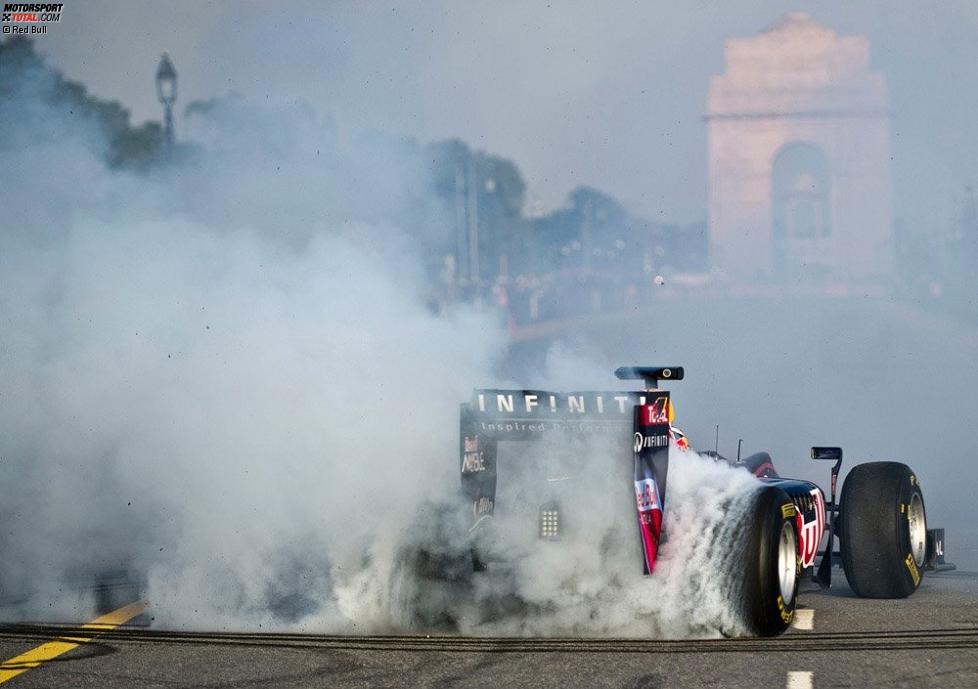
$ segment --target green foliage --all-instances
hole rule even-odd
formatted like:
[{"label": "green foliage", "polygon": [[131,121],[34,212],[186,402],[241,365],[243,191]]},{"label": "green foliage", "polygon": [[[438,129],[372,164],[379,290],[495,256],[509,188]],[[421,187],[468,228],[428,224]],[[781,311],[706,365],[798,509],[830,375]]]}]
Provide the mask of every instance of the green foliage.
[{"label": "green foliage", "polygon": [[591,187],[583,186],[574,189],[568,196],[572,215],[582,222],[586,220],[600,227],[619,226],[628,222],[628,214],[622,205],[611,196]]},{"label": "green foliage", "polygon": [[123,167],[141,170],[145,170],[160,162],[164,141],[164,132],[160,122],[148,121],[135,128],[127,126],[119,130],[116,135],[110,138],[110,147],[108,157],[109,164],[114,167]]},{"label": "green foliage", "polygon": [[432,190],[446,210],[449,226],[467,238],[473,217],[478,229],[479,279],[490,283],[500,268],[504,256],[508,258],[514,250],[520,250],[520,242],[527,224],[522,213],[525,200],[526,185],[518,168],[512,161],[480,151],[474,151],[457,138],[428,144],[423,151],[427,165]]},{"label": "green foliage", "polygon": [[[262,112],[236,99],[218,98],[190,103],[185,114],[194,117],[230,118],[236,129],[251,126],[262,132],[277,131],[279,138],[236,136],[233,146],[240,148],[242,137],[253,142],[252,153],[265,159],[302,141],[315,140],[316,160],[333,172],[347,171],[334,177],[330,207],[336,212],[382,222],[354,204],[368,180],[373,194],[381,189],[393,221],[416,237],[436,268],[461,246],[458,264],[468,270],[468,241],[474,226],[478,241],[479,282],[489,285],[503,268],[512,274],[566,270],[608,274],[645,272],[664,265],[687,271],[706,265],[706,245],[704,228],[669,228],[631,215],[615,197],[590,187],[579,187],[569,194],[565,206],[532,221],[523,214],[527,187],[517,166],[511,160],[473,149],[457,138],[418,146],[414,140],[371,132],[355,137],[352,156],[341,148],[312,113],[299,113],[300,127],[263,127],[269,117],[277,123],[277,111]],[[189,142],[180,143],[166,160],[163,127],[154,121],[132,127],[129,112],[120,102],[95,98],[85,87],[48,65],[29,39],[14,37],[0,44],[0,120],[5,122],[31,121],[31,128],[9,127],[0,149],[34,145],[37,141],[54,142],[80,132],[109,167],[145,171],[165,163],[180,165],[195,157],[213,154]],[[416,170],[419,161],[425,172],[424,179],[405,179],[404,170]],[[386,161],[393,157],[396,165],[362,165],[364,160]],[[152,75],[147,75],[147,88],[151,88]]]},{"label": "green foliage", "polygon": [[[158,122],[150,122],[134,128],[130,125],[130,112],[116,101],[103,100],[89,94],[81,83],[67,79],[58,71],[48,65],[36,51],[33,40],[21,37],[13,37],[0,44],[0,94],[3,104],[4,118],[30,116],[34,125],[41,128],[48,127],[44,134],[49,137],[63,136],[62,126],[70,126],[74,123],[92,128],[96,136],[99,152],[110,166],[115,167],[143,170],[161,162],[163,150],[162,129]],[[37,105],[47,106],[47,112],[37,113]]]},{"label": "green foliage", "polygon": [[470,183],[474,186],[480,208],[490,208],[505,218],[511,219],[520,217],[524,205],[526,186],[516,165],[510,160],[477,151],[473,151],[463,142],[457,139],[429,143],[424,150],[434,191],[445,203],[454,204],[458,192],[467,197]]}]

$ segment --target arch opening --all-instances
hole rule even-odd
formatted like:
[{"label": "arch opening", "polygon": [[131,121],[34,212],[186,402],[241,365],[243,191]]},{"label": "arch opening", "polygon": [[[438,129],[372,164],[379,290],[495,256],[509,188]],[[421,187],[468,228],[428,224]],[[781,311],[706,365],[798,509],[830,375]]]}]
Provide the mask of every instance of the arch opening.
[{"label": "arch opening", "polygon": [[783,146],[774,157],[771,174],[772,226],[775,270],[781,272],[814,268],[819,254],[818,245],[831,235],[830,208],[829,204],[831,179],[827,158],[819,146],[806,142],[792,142]]}]

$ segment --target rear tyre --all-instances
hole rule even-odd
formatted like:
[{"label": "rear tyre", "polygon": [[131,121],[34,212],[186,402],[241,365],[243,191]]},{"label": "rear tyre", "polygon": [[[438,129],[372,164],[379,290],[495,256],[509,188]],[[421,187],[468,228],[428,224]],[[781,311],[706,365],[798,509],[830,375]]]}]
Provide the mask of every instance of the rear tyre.
[{"label": "rear tyre", "polygon": [[795,520],[796,508],[786,492],[774,486],[764,486],[757,492],[744,516],[743,531],[746,539],[742,553],[742,586],[739,594],[741,615],[748,632],[760,636],[775,636],[785,631],[794,618],[800,569],[798,557],[798,543]]},{"label": "rear tyre", "polygon": [[922,493],[915,474],[907,465],[894,462],[872,462],[855,466],[846,478],[840,498],[841,550],[843,565],[850,588],[861,598],[904,598],[913,593],[920,584],[926,553],[926,515]]},{"label": "rear tyre", "polygon": [[413,544],[404,547],[397,558],[398,568],[392,580],[392,597],[402,602],[409,612],[405,623],[411,631],[454,633],[458,631],[459,615],[462,610],[458,602],[471,600],[474,568],[473,553],[466,542],[464,525],[465,513],[450,504],[431,504],[419,515],[417,523],[412,526],[412,533],[418,534]]}]

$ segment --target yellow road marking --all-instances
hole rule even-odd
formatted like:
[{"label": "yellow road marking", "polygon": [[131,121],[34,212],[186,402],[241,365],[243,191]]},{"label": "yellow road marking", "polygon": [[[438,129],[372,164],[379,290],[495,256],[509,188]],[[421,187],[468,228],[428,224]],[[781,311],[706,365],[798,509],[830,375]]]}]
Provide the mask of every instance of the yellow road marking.
[{"label": "yellow road marking", "polygon": [[142,613],[147,607],[146,601],[138,601],[101,616],[84,625],[79,629],[90,630],[95,633],[82,636],[62,637],[57,640],[45,643],[24,653],[3,662],[0,666],[0,683],[3,683],[23,673],[57,657],[91,640],[102,632],[108,631],[126,622]]}]

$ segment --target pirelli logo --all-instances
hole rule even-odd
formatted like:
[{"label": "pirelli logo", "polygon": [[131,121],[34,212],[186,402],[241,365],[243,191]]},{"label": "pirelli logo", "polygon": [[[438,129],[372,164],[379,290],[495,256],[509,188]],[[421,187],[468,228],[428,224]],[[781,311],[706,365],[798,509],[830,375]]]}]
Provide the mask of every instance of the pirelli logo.
[{"label": "pirelli logo", "polygon": [[915,561],[912,553],[906,556],[905,563],[915,586],[919,585],[921,578],[920,573]]},{"label": "pirelli logo", "polygon": [[786,519],[794,518],[796,516],[797,512],[795,505],[792,503],[786,503],[781,505],[781,513],[783,518]]}]

